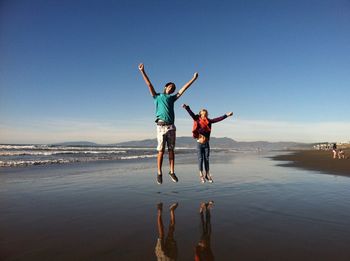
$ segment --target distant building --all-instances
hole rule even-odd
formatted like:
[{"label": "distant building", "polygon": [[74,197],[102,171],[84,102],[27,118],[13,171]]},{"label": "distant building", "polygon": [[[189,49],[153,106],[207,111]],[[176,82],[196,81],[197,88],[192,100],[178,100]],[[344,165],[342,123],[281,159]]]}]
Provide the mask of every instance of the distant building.
[{"label": "distant building", "polygon": [[339,149],[339,147],[342,148],[350,148],[350,141],[346,142],[331,142],[317,144],[313,146],[314,149],[319,150],[331,150],[333,146],[334,143],[336,144]]}]

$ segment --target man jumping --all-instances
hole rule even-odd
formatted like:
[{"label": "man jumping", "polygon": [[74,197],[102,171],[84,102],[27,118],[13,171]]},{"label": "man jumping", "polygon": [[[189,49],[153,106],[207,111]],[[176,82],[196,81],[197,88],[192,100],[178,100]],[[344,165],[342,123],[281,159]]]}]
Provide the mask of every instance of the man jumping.
[{"label": "man jumping", "polygon": [[178,182],[178,178],[176,176],[174,171],[175,157],[174,152],[176,136],[176,128],[174,124],[175,119],[174,108],[174,104],[177,100],[191,85],[198,77],[198,73],[196,72],[191,80],[184,85],[175,95],[170,95],[175,92],[176,87],[174,83],[170,82],[166,83],[164,88],[163,93],[156,93],[156,92],[145,71],[143,63],[139,64],[139,69],[142,75],[144,80],[148,87],[151,95],[153,97],[156,108],[156,119],[155,121],[157,125],[157,136],[158,144],[157,149],[158,153],[157,158],[157,165],[158,169],[157,174],[157,183],[162,185],[162,169],[163,157],[165,148],[165,144],[167,144],[169,156],[169,160],[170,168],[169,174],[171,178],[174,182]]}]

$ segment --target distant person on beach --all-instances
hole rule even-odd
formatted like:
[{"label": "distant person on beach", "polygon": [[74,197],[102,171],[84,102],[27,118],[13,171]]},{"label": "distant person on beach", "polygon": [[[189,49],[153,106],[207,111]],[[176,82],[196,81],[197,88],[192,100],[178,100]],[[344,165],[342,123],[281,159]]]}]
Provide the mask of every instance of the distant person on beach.
[{"label": "distant person on beach", "polygon": [[178,178],[176,177],[174,169],[175,161],[175,157],[174,152],[176,136],[176,128],[174,124],[175,119],[174,108],[174,104],[177,100],[192,84],[198,77],[198,73],[196,72],[191,80],[184,85],[175,95],[170,95],[175,92],[176,87],[174,83],[170,82],[166,83],[164,88],[163,93],[156,93],[156,92],[146,73],[144,68],[144,64],[139,64],[139,69],[149,89],[151,96],[153,97],[156,108],[156,119],[155,121],[157,125],[157,136],[158,144],[157,149],[158,153],[157,158],[157,183],[162,185],[162,169],[163,157],[166,144],[168,149],[170,169],[169,174],[171,178],[174,182],[178,182]]},{"label": "distant person on beach", "polygon": [[[208,119],[208,111],[202,108],[198,114],[194,114],[188,105],[183,104],[183,108],[185,108],[194,121],[193,130],[192,129],[193,137],[198,141],[197,147],[198,163],[200,179],[203,184],[207,179],[211,184],[213,180],[209,170],[209,160],[210,150],[209,141],[212,127],[210,126],[214,123],[216,123],[225,119],[228,117],[233,115],[233,112],[229,112],[219,117],[212,119]],[[204,177],[203,170],[203,163],[205,170],[205,175]]]},{"label": "distant person on beach", "polygon": [[332,149],[333,155],[333,159],[336,159],[337,157],[337,147],[336,143],[334,143]]},{"label": "distant person on beach", "polygon": [[345,159],[345,154],[343,150],[341,148],[338,153],[338,159]]},{"label": "distant person on beach", "polygon": [[200,239],[196,246],[195,247],[195,256],[194,260],[197,261],[210,261],[214,260],[214,256],[211,247],[211,215],[210,210],[215,202],[211,201],[210,201],[206,203],[201,203],[199,213],[200,211],[200,218],[201,222],[200,225],[201,234]]},{"label": "distant person on beach", "polygon": [[174,203],[169,207],[170,213],[170,220],[168,232],[167,236],[165,237],[163,220],[162,218],[163,204],[159,203],[157,206],[157,218],[158,236],[157,243],[155,249],[155,253],[158,261],[166,261],[164,260],[170,261],[177,260],[178,251],[176,242],[174,238],[175,224],[175,209],[178,207],[178,203]]}]

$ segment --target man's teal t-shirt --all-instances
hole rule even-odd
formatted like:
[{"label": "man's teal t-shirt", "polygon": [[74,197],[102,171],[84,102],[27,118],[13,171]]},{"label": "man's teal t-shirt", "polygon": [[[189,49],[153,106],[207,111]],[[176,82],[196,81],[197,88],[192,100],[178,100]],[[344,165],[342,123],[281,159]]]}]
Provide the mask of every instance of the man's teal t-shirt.
[{"label": "man's teal t-shirt", "polygon": [[164,121],[170,124],[174,124],[175,117],[174,110],[174,104],[177,98],[176,95],[172,95],[162,93],[158,94],[157,94],[153,97],[156,108],[156,118],[160,120]]}]

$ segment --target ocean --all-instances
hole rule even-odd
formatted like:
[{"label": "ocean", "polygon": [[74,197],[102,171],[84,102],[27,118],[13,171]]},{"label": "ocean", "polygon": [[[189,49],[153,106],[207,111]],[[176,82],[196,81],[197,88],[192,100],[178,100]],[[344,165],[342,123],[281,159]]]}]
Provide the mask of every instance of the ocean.
[{"label": "ocean", "polygon": [[[35,165],[63,164],[68,163],[103,161],[122,161],[135,159],[154,158],[158,155],[155,148],[116,147],[106,146],[69,146],[47,145],[44,144],[40,145],[33,144],[23,145],[10,145],[2,144],[0,147],[0,167],[21,167]],[[177,148],[177,153],[183,154],[184,153],[192,153],[194,149]]]}]

